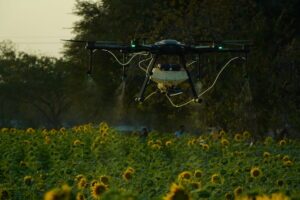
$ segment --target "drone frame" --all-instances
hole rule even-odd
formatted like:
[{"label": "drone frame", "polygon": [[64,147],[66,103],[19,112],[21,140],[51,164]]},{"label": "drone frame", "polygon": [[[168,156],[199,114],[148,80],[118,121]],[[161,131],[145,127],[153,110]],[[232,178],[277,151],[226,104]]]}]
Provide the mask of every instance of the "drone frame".
[{"label": "drone frame", "polygon": [[[196,54],[198,57],[198,65],[197,78],[200,79],[200,59],[202,54],[219,52],[220,53],[228,52],[245,53],[245,57],[237,57],[229,61],[224,67],[225,68],[229,63],[237,58],[240,58],[246,60],[249,49],[250,44],[243,44],[240,42],[246,43],[250,42],[245,40],[227,41],[201,41],[204,43],[208,43],[211,45],[186,45],[179,42],[175,40],[163,40],[152,45],[138,44],[137,41],[133,40],[130,45],[126,45],[118,43],[112,42],[73,40],[65,40],[71,42],[86,43],[86,48],[89,52],[89,68],[87,72],[90,76],[93,69],[93,55],[96,50],[101,50],[106,51],[112,54],[121,65],[123,65],[123,69],[122,80],[124,80],[126,76],[125,66],[126,64],[119,62],[115,55],[110,51],[119,50],[123,55],[133,53],[136,55],[143,52],[147,52],[151,54],[151,59],[145,72],[145,78],[139,93],[135,100],[142,103],[145,99],[145,93],[148,86],[151,80],[151,77],[153,73],[152,71],[156,64],[158,59],[163,55],[174,55],[179,57],[180,64],[186,73],[188,78],[188,82],[193,96],[192,102],[201,102],[200,96],[202,96],[203,92],[199,95],[196,91],[190,72],[187,68],[187,64],[186,60],[185,55],[190,54]],[[239,48],[223,48],[227,45],[239,46]],[[172,104],[177,107],[182,107],[174,105],[171,101],[169,95],[166,91],[166,96]],[[126,63],[130,63],[131,59],[130,60]],[[223,68],[219,71],[222,72]],[[218,79],[219,73],[217,77]]]}]

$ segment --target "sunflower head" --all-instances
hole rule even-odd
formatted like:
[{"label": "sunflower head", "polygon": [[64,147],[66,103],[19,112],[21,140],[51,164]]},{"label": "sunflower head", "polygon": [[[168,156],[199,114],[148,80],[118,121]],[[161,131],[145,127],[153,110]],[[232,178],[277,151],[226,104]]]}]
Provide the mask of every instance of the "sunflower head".
[{"label": "sunflower head", "polygon": [[221,142],[222,146],[228,146],[229,145],[229,141],[227,139],[223,138],[222,137]]},{"label": "sunflower head", "polygon": [[264,152],[263,155],[264,158],[268,158],[272,155],[268,152]]},{"label": "sunflower head", "polygon": [[0,199],[3,200],[1,199],[6,200],[10,199],[10,194],[7,189],[0,189]]},{"label": "sunflower head", "polygon": [[157,150],[161,149],[161,146],[159,144],[155,143],[156,144],[152,144],[151,147],[153,150]]},{"label": "sunflower head", "polygon": [[226,132],[222,129],[219,133],[220,138],[221,137],[225,137],[226,136]]},{"label": "sunflower head", "polygon": [[228,200],[232,200],[233,198],[233,196],[231,192],[227,192],[225,195],[225,199]]},{"label": "sunflower head", "polygon": [[132,167],[128,167],[125,171],[122,176],[124,180],[129,181],[131,178],[132,180],[133,175],[135,171]]},{"label": "sunflower head", "polygon": [[172,141],[170,140],[169,140],[165,142],[165,146],[169,147],[170,146],[172,145]]},{"label": "sunflower head", "polygon": [[234,136],[234,140],[238,142],[242,141],[243,137],[240,133],[236,133]]},{"label": "sunflower head", "polygon": [[85,200],[85,199],[84,195],[80,192],[76,194],[76,200]]},{"label": "sunflower head", "polygon": [[178,180],[180,181],[184,180],[188,180],[191,179],[192,175],[191,176],[191,172],[187,171],[185,171],[181,172],[178,176]]},{"label": "sunflower head", "polygon": [[78,189],[81,190],[87,187],[88,184],[87,183],[86,177],[85,179],[84,177],[80,179],[77,184]]},{"label": "sunflower head", "polygon": [[256,167],[253,167],[250,171],[250,173],[251,177],[256,178],[260,177],[262,174],[262,170],[261,172],[260,168]]},{"label": "sunflower head", "polygon": [[216,184],[220,183],[221,182],[221,178],[219,174],[213,174],[211,177],[211,183]]},{"label": "sunflower head", "polygon": [[92,180],[91,183],[92,188],[95,184],[100,183],[96,180]]},{"label": "sunflower head", "polygon": [[207,144],[203,144],[201,145],[204,150],[208,151],[209,149],[209,145]]},{"label": "sunflower head", "polygon": [[102,183],[96,183],[92,188],[92,196],[95,198],[99,198],[104,192],[108,190],[108,186]]},{"label": "sunflower head", "polygon": [[277,186],[282,187],[284,185],[284,181],[280,179],[276,181]]},{"label": "sunflower head", "polygon": [[286,140],[282,139],[284,140],[280,140],[278,144],[280,145],[278,146],[283,146],[287,144]]},{"label": "sunflower head", "polygon": [[59,200],[60,198],[60,194],[58,190],[56,189],[49,191],[45,193],[44,198],[44,200]]},{"label": "sunflower head", "polygon": [[68,185],[64,185],[60,188],[58,188],[48,191],[44,196],[44,200],[61,200],[70,199],[71,197],[71,189]]},{"label": "sunflower head", "polygon": [[288,161],[284,161],[284,166],[289,167],[291,167],[293,164],[294,163],[290,160],[286,160]]},{"label": "sunflower head", "polygon": [[194,175],[194,177],[199,178],[201,178],[203,174],[202,170],[195,170]]},{"label": "sunflower head", "polygon": [[108,176],[102,175],[104,176],[100,176],[100,182],[101,182],[107,185],[109,184],[109,180]]},{"label": "sunflower head", "polygon": [[25,185],[28,185],[29,186],[33,184],[33,178],[30,176],[26,176],[25,175],[24,180]]},{"label": "sunflower head", "polygon": [[35,130],[32,128],[28,128],[26,129],[26,133],[32,134],[30,133],[35,133]]},{"label": "sunflower head", "polygon": [[234,189],[234,195],[236,196],[240,196],[241,195],[243,191],[242,187],[238,186],[238,187]]},{"label": "sunflower head", "polygon": [[170,190],[167,195],[162,199],[165,200],[191,200],[191,198],[188,192],[186,191],[185,190],[182,186],[176,185],[178,184],[173,183],[171,186]]},{"label": "sunflower head", "polygon": [[283,156],[282,160],[285,161],[291,160],[290,159],[288,155],[284,155],[286,156]]},{"label": "sunflower head", "polygon": [[73,145],[76,146],[80,145],[81,143],[82,142],[78,139],[76,139],[75,141],[74,139]]},{"label": "sunflower head", "polygon": [[76,176],[75,179],[77,182],[81,180],[80,179],[84,178],[84,175],[80,174]]},{"label": "sunflower head", "polygon": [[245,139],[249,139],[251,137],[251,133],[247,131],[244,131],[243,134],[243,138]]}]

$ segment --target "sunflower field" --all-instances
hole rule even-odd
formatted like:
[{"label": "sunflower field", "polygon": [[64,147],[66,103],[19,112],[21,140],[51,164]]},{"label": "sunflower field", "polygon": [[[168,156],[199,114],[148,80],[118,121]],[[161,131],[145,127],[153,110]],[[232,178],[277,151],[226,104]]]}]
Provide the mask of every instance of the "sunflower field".
[{"label": "sunflower field", "polygon": [[101,123],[98,127],[90,124],[75,127],[71,129],[49,130],[37,130],[30,128],[26,130],[20,130],[12,128],[0,128],[0,200],[11,199],[24,200],[69,200],[74,199],[78,200],[91,199],[111,200],[124,199],[128,200],[151,199],[179,200],[216,199],[238,199],[243,200],[258,199],[295,200],[300,199],[300,141],[287,139],[276,141],[270,137],[254,142],[250,133],[246,131],[241,133],[227,133],[223,131],[207,134],[198,135],[186,134],[180,138],[175,138],[173,134],[167,133],[150,132],[147,138],[140,137],[138,133],[126,134],[118,132],[105,123]]}]

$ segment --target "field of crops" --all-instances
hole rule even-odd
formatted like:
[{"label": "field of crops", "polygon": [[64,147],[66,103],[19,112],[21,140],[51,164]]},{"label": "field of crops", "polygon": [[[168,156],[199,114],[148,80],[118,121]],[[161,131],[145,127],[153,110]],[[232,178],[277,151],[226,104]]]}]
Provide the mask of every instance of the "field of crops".
[{"label": "field of crops", "polygon": [[251,133],[247,132],[237,133],[227,133],[223,131],[214,133],[195,136],[187,134],[180,138],[175,138],[173,133],[163,133],[151,132],[147,138],[142,138],[135,134],[123,134],[109,128],[104,122],[98,126],[84,125],[70,129],[50,130],[35,130],[30,128],[26,130],[21,130],[2,128],[0,132],[0,200],[9,199],[63,200],[74,199],[78,200],[85,199],[133,199],[164,199],[168,200],[205,199],[255,199],[274,199],[278,200],[293,199],[300,199],[300,141],[287,139],[276,141],[269,137],[253,143]]}]

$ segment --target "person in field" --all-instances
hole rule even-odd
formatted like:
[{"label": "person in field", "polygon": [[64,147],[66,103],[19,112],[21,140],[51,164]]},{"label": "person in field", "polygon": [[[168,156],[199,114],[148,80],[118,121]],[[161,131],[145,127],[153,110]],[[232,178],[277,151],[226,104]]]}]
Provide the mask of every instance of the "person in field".
[{"label": "person in field", "polygon": [[179,130],[178,129],[175,133],[175,137],[178,138],[182,137],[184,133],[185,129],[184,125],[180,125]]},{"label": "person in field", "polygon": [[146,141],[149,133],[147,128],[145,127],[143,127],[140,133],[140,136],[141,140]]}]

